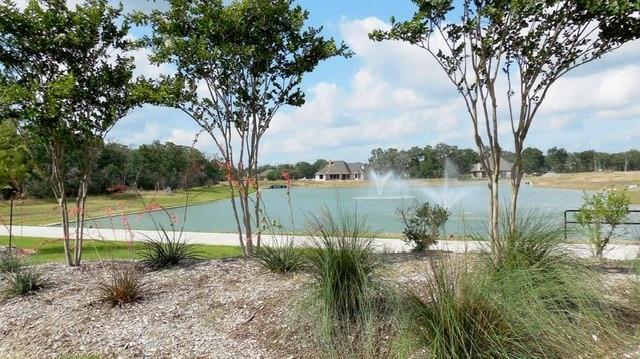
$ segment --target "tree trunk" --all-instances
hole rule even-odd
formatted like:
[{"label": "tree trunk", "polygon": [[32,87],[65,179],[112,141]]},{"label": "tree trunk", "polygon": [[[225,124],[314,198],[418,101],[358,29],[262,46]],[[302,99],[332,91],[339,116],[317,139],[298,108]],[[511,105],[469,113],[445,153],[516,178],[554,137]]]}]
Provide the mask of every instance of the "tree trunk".
[{"label": "tree trunk", "polygon": [[496,165],[494,170],[489,173],[490,205],[490,219],[489,217],[490,225],[489,229],[490,231],[490,245],[492,253],[497,253],[501,249],[499,227],[499,177],[500,179],[499,170],[499,165]]}]

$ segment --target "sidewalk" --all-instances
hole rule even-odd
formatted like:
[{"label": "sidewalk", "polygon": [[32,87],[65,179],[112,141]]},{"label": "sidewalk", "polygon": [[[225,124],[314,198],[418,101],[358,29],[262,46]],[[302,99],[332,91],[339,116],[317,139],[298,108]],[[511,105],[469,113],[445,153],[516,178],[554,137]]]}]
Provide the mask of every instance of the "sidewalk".
[{"label": "sidewalk", "polygon": [[[104,229],[86,228],[85,233],[85,239],[104,240],[113,240],[122,241],[131,239],[138,241],[147,238],[160,239],[160,234],[156,231],[148,231],[136,230],[129,232],[119,229]],[[183,236],[191,243],[213,245],[239,246],[239,236],[234,233],[192,232],[183,232]],[[475,241],[459,241],[441,240],[435,245],[429,248],[433,250],[448,251],[456,253],[477,252],[483,249],[488,249],[488,243]],[[12,232],[18,244],[21,236],[49,238],[63,238],[62,227],[14,226]],[[623,260],[629,260],[637,258],[640,253],[640,245],[630,244],[609,244],[604,254],[606,259]],[[378,250],[388,252],[408,252],[411,248],[402,239],[384,238],[375,238],[374,244]],[[578,256],[584,258],[592,256],[591,247],[587,244],[570,244],[566,246]],[[269,245],[277,241],[282,241],[283,237],[279,235],[262,235],[263,244]],[[300,246],[306,244],[309,240],[304,236],[293,236],[294,242]],[[0,235],[9,236],[8,227],[0,226]]]}]

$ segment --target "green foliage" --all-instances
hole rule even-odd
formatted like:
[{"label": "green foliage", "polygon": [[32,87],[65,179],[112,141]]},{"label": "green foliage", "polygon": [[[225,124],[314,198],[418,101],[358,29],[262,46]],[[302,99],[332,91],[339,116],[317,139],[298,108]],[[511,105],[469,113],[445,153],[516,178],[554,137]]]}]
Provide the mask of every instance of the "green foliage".
[{"label": "green foliage", "polygon": [[445,208],[437,204],[431,206],[427,201],[422,204],[414,204],[410,209],[401,208],[398,211],[406,227],[403,232],[407,242],[414,245],[412,251],[417,252],[423,252],[430,246],[436,243],[439,237],[440,231],[444,226],[449,218],[450,212]]},{"label": "green foliage", "polygon": [[142,240],[143,246],[139,251],[139,254],[142,259],[141,262],[146,266],[152,269],[160,269],[169,268],[177,265],[184,260],[201,258],[198,246],[188,243],[188,240],[184,238],[182,232],[178,232],[174,230],[169,232],[160,226],[159,234],[159,238],[147,236]]},{"label": "green foliage", "polygon": [[[43,154],[47,160],[46,171],[54,194],[58,200],[65,241],[65,250],[68,265],[81,265],[83,231],[78,229],[73,233],[70,229],[69,207],[77,208],[76,228],[84,218],[84,208],[88,187],[88,179],[93,169],[106,133],[132,109],[146,101],[137,88],[143,80],[133,80],[134,59],[122,54],[131,49],[132,44],[128,37],[129,23],[121,18],[123,8],[116,9],[109,6],[107,0],[91,0],[69,9],[65,1],[30,1],[24,10],[7,1],[0,4],[0,118],[12,120],[17,126],[32,154]],[[71,172],[71,163],[79,173],[76,194],[76,201],[72,207],[67,204],[68,176]],[[73,255],[70,241],[75,232]]]},{"label": "green foliage", "polygon": [[13,272],[3,273],[7,283],[2,292],[7,295],[22,295],[42,289],[49,283],[44,279],[40,270],[32,266],[24,266]]},{"label": "green foliage", "polygon": [[137,302],[143,299],[146,290],[146,286],[143,273],[135,269],[134,265],[128,267],[119,269],[113,268],[107,271],[107,278],[102,282],[98,284],[98,288],[101,300],[109,304],[114,307]]},{"label": "green foliage", "polygon": [[295,248],[293,239],[286,238],[280,241],[274,238],[274,245],[262,245],[261,247],[257,248],[253,256],[254,260],[273,272],[280,273],[287,273],[301,269],[304,266],[305,262],[303,257],[299,250]]},{"label": "green foliage", "polygon": [[629,212],[629,206],[630,200],[626,190],[616,190],[612,188],[611,190],[598,192],[591,195],[585,192],[583,195],[583,203],[578,212],[574,216],[575,220],[585,230],[594,249],[596,257],[601,257],[605,248],[614,234],[615,229],[626,220]]}]

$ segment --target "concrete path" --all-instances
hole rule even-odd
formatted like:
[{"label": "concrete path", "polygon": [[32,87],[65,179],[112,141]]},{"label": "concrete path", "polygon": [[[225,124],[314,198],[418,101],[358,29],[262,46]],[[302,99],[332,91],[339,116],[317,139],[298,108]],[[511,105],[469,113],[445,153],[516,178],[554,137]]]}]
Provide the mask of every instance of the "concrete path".
[{"label": "concrete path", "polygon": [[[131,240],[138,241],[147,238],[159,239],[160,234],[156,231],[149,231],[135,230],[130,232],[119,229],[103,229],[87,228],[85,232],[85,238],[97,240]],[[239,245],[238,235],[234,233],[184,232],[183,236],[193,243],[202,244],[235,246]],[[13,226],[12,233],[16,238],[16,243],[19,247],[19,237],[23,236],[47,238],[63,238],[62,227]],[[488,248],[488,244],[484,242],[472,241],[458,241],[442,240],[430,248],[435,250],[450,251],[456,253],[475,252]],[[603,255],[608,259],[623,260],[636,259],[640,253],[640,245],[630,244],[610,244]],[[393,252],[407,252],[411,249],[402,239],[378,238],[374,240],[374,244],[380,251]],[[567,247],[579,257],[592,257],[592,248],[586,244],[568,244]],[[287,239],[282,236],[263,235],[261,240],[268,245]],[[309,242],[306,236],[294,236],[293,239],[296,245],[303,245]],[[5,226],[0,226],[0,235],[8,236],[9,228]]]}]

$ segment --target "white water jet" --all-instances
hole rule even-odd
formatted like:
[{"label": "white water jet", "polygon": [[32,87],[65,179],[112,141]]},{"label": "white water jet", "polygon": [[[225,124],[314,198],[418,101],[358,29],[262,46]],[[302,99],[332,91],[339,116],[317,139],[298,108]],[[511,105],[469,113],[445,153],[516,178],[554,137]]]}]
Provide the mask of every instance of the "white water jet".
[{"label": "white water jet", "polygon": [[460,178],[460,172],[457,166],[448,158],[446,157],[443,174],[443,185],[440,187],[428,187],[424,189],[425,195],[429,198],[432,203],[438,204],[448,209],[462,200],[464,192],[461,187],[454,184]]}]

